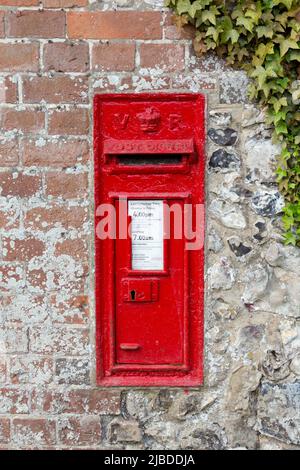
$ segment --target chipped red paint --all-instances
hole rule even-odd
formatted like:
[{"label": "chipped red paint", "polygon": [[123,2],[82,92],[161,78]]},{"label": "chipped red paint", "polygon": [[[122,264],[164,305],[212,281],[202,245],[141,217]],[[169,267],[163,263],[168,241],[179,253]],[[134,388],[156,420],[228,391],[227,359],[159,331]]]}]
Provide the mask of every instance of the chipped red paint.
[{"label": "chipped red paint", "polygon": [[[101,240],[96,236],[96,331],[97,381],[100,386],[197,386],[203,382],[203,333],[204,249],[189,251],[185,249],[185,239],[164,240],[164,268],[160,271],[144,271],[131,269],[131,239]],[[194,205],[204,203],[204,174],[205,168],[204,143],[205,135],[204,120],[205,100],[203,95],[195,94],[106,94],[95,96],[94,105],[95,198],[96,209],[102,203],[112,203],[118,209],[118,199],[120,195],[135,200],[143,199],[163,200],[166,205],[176,202],[182,206],[186,203]],[[128,155],[146,158],[152,155],[151,164],[130,165],[121,159]],[[167,154],[183,156],[179,162],[172,161],[162,165],[155,164],[154,158],[158,159]],[[130,298],[131,287],[134,286],[134,298]],[[95,227],[100,220],[96,216]]]}]

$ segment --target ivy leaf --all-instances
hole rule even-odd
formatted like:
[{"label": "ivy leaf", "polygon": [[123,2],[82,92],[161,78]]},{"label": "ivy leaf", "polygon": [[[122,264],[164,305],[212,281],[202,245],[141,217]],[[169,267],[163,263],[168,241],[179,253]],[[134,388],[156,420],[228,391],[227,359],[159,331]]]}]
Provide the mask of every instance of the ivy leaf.
[{"label": "ivy leaf", "polygon": [[239,17],[236,22],[237,25],[240,26],[244,26],[246,30],[252,33],[254,25],[253,19],[252,21],[251,19],[244,17]]},{"label": "ivy leaf", "polygon": [[294,40],[288,39],[284,39],[280,44],[280,56],[282,57],[286,54],[289,49],[299,49],[298,43]]},{"label": "ivy leaf", "polygon": [[211,36],[215,42],[216,43],[218,41],[219,33],[217,29],[214,27],[212,26],[207,29],[206,36]]},{"label": "ivy leaf", "polygon": [[265,82],[267,77],[267,73],[265,69],[265,68],[260,65],[261,66],[256,67],[254,71],[252,72],[251,77],[256,77],[258,81],[259,87],[262,88],[262,87]]},{"label": "ivy leaf", "polygon": [[286,122],[281,120],[275,127],[275,132],[276,130],[277,135],[282,134],[287,134],[288,132],[287,126]]},{"label": "ivy leaf", "polygon": [[256,51],[256,55],[262,59],[263,61],[267,55],[269,55],[273,54],[274,50],[274,45],[272,42],[268,42],[265,46],[265,44],[260,44],[257,49]]},{"label": "ivy leaf", "polygon": [[297,239],[296,241],[296,237],[291,231],[284,233],[284,241],[285,245],[289,245],[290,244],[294,246],[296,245]]},{"label": "ivy leaf", "polygon": [[203,11],[202,15],[202,19],[204,22],[208,20],[208,21],[214,25],[216,25],[216,18],[215,13],[209,10],[205,10],[207,11]]},{"label": "ivy leaf", "polygon": [[260,18],[261,18],[261,9],[260,11],[259,6],[257,6],[255,10],[248,9],[245,14],[245,17],[248,17],[252,19],[256,24],[258,23]]},{"label": "ivy leaf", "polygon": [[273,30],[272,26],[259,26],[256,28],[256,32],[259,39],[262,37],[271,38],[269,39],[273,38],[274,33]]},{"label": "ivy leaf", "polygon": [[272,97],[269,101],[270,104],[273,104],[274,109],[276,113],[278,113],[282,106],[286,106],[288,105],[286,97],[282,97],[279,99],[276,97]]},{"label": "ivy leaf", "polygon": [[293,0],[273,0],[273,5],[275,5],[284,4],[289,11],[293,3]]},{"label": "ivy leaf", "polygon": [[229,38],[231,39],[232,44],[233,44],[237,43],[240,35],[238,31],[234,29],[232,29],[229,34]]},{"label": "ivy leaf", "polygon": [[292,61],[296,61],[300,62],[300,51],[291,51],[289,55],[289,59]]},{"label": "ivy leaf", "polygon": [[177,11],[179,15],[183,14],[184,13],[188,13],[191,6],[190,0],[178,0],[177,7]]},{"label": "ivy leaf", "polygon": [[[190,0],[188,0],[189,6],[187,10],[186,10],[193,19],[196,16],[197,12],[202,10],[204,9],[206,5],[210,3],[209,0],[204,1],[198,0],[195,1],[191,4]],[[178,4],[180,0],[178,0]],[[181,0],[184,1],[186,0]],[[178,13],[180,14],[179,11]],[[178,7],[177,8],[178,10]]]}]

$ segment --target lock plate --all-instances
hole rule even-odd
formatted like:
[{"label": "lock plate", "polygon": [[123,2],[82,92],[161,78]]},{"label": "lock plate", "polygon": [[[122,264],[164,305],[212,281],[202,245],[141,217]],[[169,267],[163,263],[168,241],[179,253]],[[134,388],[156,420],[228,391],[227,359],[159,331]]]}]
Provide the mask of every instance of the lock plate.
[{"label": "lock plate", "polygon": [[129,279],[123,279],[122,284],[122,297],[124,302],[153,302],[158,300],[158,279],[137,279],[131,278]]}]

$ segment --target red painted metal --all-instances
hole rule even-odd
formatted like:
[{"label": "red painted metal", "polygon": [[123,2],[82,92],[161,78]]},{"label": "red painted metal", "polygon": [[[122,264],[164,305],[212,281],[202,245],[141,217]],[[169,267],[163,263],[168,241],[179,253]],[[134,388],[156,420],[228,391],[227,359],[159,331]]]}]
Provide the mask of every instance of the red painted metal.
[{"label": "red painted metal", "polygon": [[[186,240],[173,237],[163,243],[163,268],[159,270],[132,270],[131,239],[122,238],[101,240],[96,236],[96,331],[97,381],[100,386],[199,386],[203,381],[203,329],[204,249],[186,251]],[[97,208],[101,204],[113,204],[118,214],[120,196],[135,201],[142,200],[163,201],[164,207],[177,203],[181,208],[185,204],[204,204],[204,118],[205,100],[201,94],[105,94],[95,96],[94,105],[95,202]],[[128,157],[135,157],[135,165],[128,163]],[[101,218],[95,216],[95,227]],[[181,157],[178,161],[173,159],[176,155]],[[160,164],[160,158],[164,158],[164,164]],[[149,158],[149,164],[144,163]]]}]

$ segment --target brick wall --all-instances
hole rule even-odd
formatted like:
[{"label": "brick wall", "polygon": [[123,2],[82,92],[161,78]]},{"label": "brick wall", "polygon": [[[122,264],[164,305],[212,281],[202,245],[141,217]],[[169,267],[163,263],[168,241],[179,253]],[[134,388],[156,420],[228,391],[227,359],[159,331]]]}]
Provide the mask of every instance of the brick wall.
[{"label": "brick wall", "polygon": [[[233,411],[231,417],[238,421],[224,421],[224,386],[233,387],[244,397],[258,386],[259,380],[242,380],[242,385],[236,380],[231,386],[229,370],[236,370],[236,352],[232,351],[232,362],[227,363],[226,349],[228,325],[218,327],[209,320],[207,338],[206,386],[198,392],[185,393],[181,390],[147,390],[102,389],[95,387],[93,239],[93,199],[92,100],[95,93],[145,91],[199,91],[208,94],[209,109],[218,108],[221,114],[213,114],[221,126],[228,121],[228,107],[232,106],[236,127],[240,125],[247,81],[242,73],[226,69],[223,64],[210,57],[197,60],[191,49],[192,30],[187,29],[179,33],[159,1],[126,0],[110,1],[64,0],[0,0],[0,244],[0,448],[185,448],[257,447],[257,431],[252,431],[258,411],[246,408],[246,417]],[[240,303],[240,292],[232,284],[225,286],[227,298],[223,305]],[[249,417],[251,434],[245,434],[249,444],[238,441]],[[230,269],[222,262],[215,272],[227,277]],[[211,252],[217,253],[218,238],[212,230]],[[214,321],[223,322],[225,314],[219,313]],[[230,301],[228,290],[232,285],[235,293]],[[230,319],[235,318],[234,307],[231,313],[224,307]],[[227,229],[237,231],[238,225],[230,227],[227,216]],[[224,184],[232,187],[233,182],[228,177]],[[286,330],[291,333],[293,327],[287,323]],[[244,198],[246,193],[240,190],[238,197]],[[245,382],[252,388],[244,391]],[[238,352],[245,356],[241,345]],[[250,312],[244,309],[245,319]],[[244,374],[252,374],[249,367]]]}]

